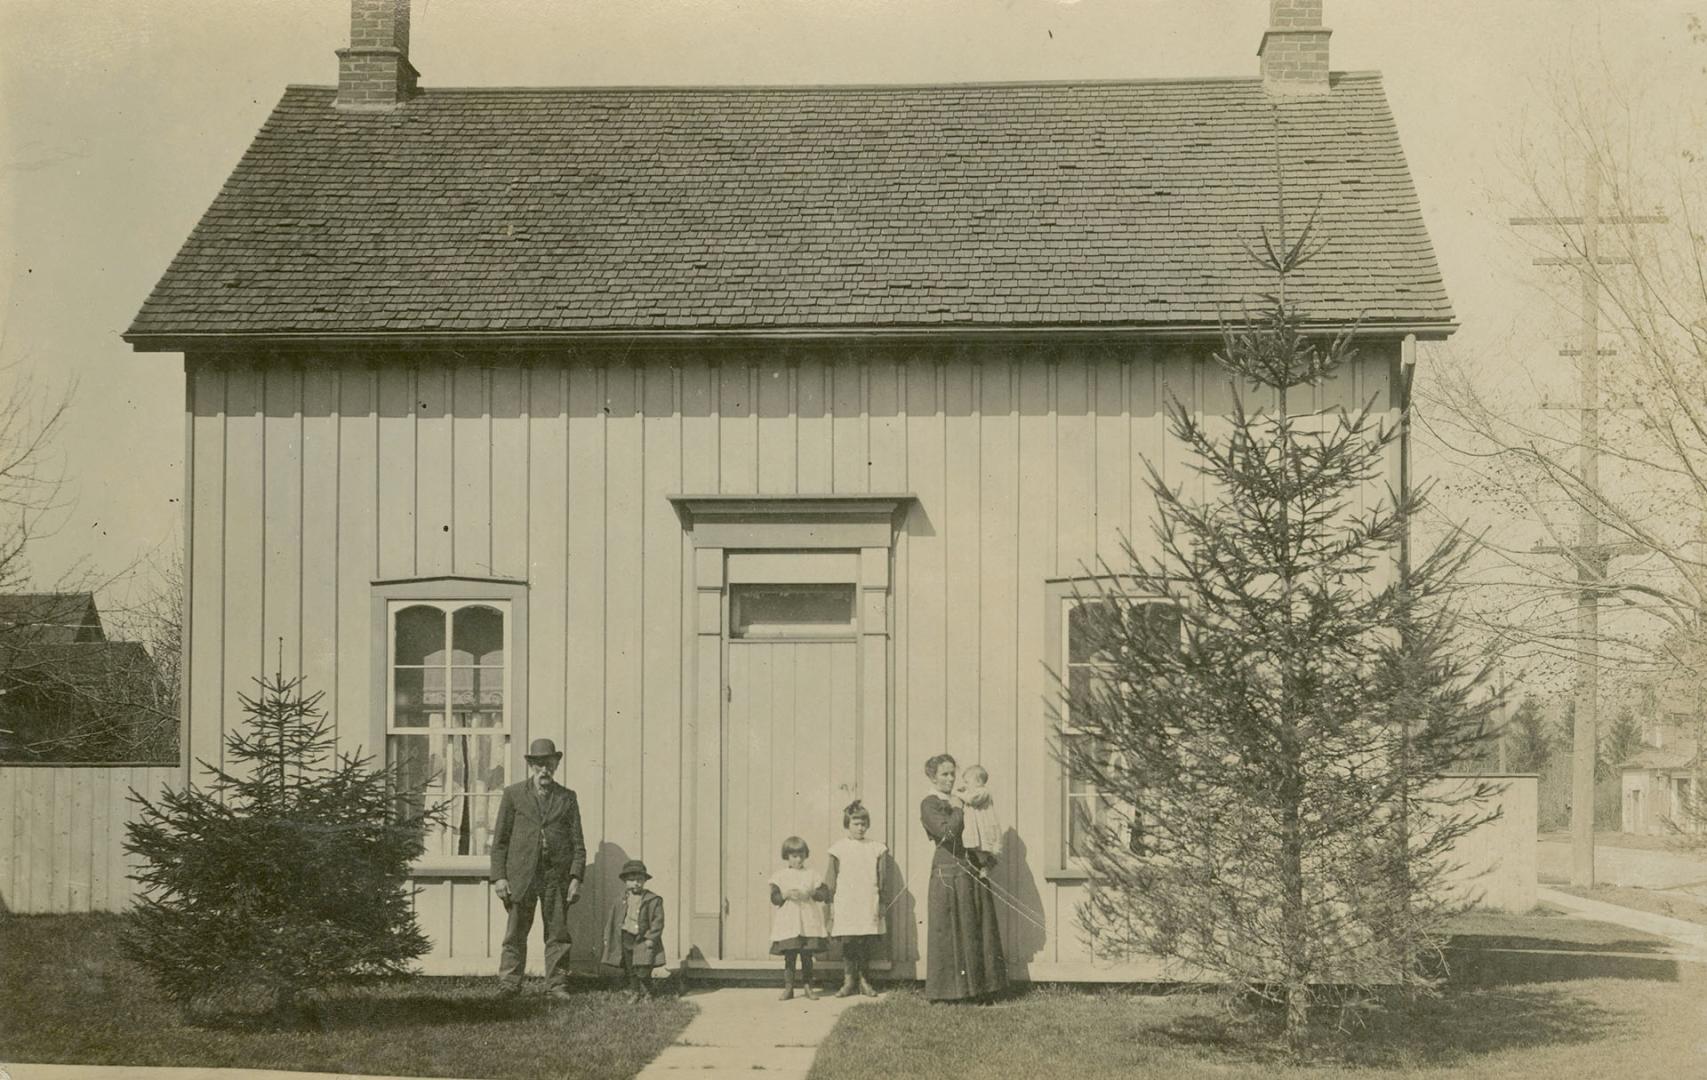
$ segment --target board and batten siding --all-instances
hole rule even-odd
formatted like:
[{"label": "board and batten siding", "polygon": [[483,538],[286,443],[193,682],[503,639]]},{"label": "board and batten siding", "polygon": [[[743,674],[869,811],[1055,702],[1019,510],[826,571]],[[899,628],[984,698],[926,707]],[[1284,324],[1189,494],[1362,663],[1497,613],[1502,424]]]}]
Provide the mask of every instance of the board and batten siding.
[{"label": "board and batten siding", "polygon": [[[1108,345],[821,346],[545,352],[519,359],[306,353],[253,365],[191,355],[188,366],[190,576],[185,735],[191,760],[221,761],[222,723],[241,717],[236,697],[279,663],[322,692],[343,751],[383,754],[383,719],[372,715],[373,583],[456,574],[527,582],[526,718],[514,738],[552,737],[567,752],[557,778],[579,793],[591,862],[583,902],[573,909],[576,964],[589,964],[625,857],[644,857],[666,902],[672,964],[689,944],[691,822],[701,781],[695,766],[698,718],[693,547],[667,495],[912,493],[916,497],[893,547],[888,820],[873,831],[892,845],[909,891],[891,910],[901,969],[920,959],[931,848],[917,821],[925,757],[944,750],[988,768],[998,804],[1020,839],[996,879],[1015,904],[1004,911],[1003,936],[1017,972],[1090,960],[1073,921],[1078,885],[1048,875],[1051,780],[1046,704],[1044,582],[1120,563],[1123,536],[1152,551],[1146,461],[1170,484],[1201,485],[1165,425],[1170,396],[1211,417],[1231,405],[1231,391],[1201,346],[1158,341]],[[434,944],[427,971],[494,972],[504,912],[481,876],[424,878],[417,911]],[[1399,344],[1374,340],[1315,404],[1376,402],[1396,420]]]}]

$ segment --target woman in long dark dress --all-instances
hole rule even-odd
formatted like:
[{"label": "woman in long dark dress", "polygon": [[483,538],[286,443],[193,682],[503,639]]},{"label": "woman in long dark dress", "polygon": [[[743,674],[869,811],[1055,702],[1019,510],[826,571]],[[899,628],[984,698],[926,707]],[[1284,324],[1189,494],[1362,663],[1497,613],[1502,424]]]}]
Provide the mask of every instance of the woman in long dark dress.
[{"label": "woman in long dark dress", "polygon": [[953,757],[942,753],[927,760],[924,768],[936,791],[921,802],[921,820],[928,837],[936,844],[928,893],[928,959],[925,991],[929,1001],[950,1001],[988,997],[1006,989],[1007,977],[993,895],[962,843],[963,807],[952,791],[958,765]]}]

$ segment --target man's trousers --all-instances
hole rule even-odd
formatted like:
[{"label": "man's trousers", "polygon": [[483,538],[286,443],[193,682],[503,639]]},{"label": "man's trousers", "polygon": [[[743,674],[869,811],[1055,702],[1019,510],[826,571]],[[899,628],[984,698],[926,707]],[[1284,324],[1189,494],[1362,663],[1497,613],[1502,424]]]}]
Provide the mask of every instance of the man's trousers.
[{"label": "man's trousers", "polygon": [[542,912],[544,931],[544,963],[548,989],[563,985],[568,977],[571,943],[566,885],[554,883],[532,884],[525,894],[513,894],[507,906],[507,923],[503,940],[499,971],[499,980],[520,987],[525,969],[527,942],[532,927],[536,902]]}]

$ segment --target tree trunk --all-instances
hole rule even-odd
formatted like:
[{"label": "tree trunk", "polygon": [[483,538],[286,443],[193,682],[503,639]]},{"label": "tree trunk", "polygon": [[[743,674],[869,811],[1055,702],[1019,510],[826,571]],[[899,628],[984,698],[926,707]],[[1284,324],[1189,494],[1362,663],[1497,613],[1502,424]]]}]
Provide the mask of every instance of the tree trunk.
[{"label": "tree trunk", "polygon": [[1286,995],[1285,1040],[1289,1052],[1297,1053],[1303,1049],[1308,1026],[1310,1003],[1310,993],[1308,985],[1302,981],[1288,986]]}]

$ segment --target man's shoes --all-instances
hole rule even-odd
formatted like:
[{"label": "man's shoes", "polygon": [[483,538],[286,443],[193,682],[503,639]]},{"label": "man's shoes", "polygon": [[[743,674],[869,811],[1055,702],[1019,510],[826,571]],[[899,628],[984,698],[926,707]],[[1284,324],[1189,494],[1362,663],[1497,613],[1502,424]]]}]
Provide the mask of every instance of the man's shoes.
[{"label": "man's shoes", "polygon": [[571,999],[576,995],[564,985],[557,985],[548,989],[548,994],[552,997],[561,1000],[567,1000]]},{"label": "man's shoes", "polygon": [[519,983],[503,982],[499,984],[497,992],[497,997],[501,999],[513,999],[520,995],[522,988]]}]

